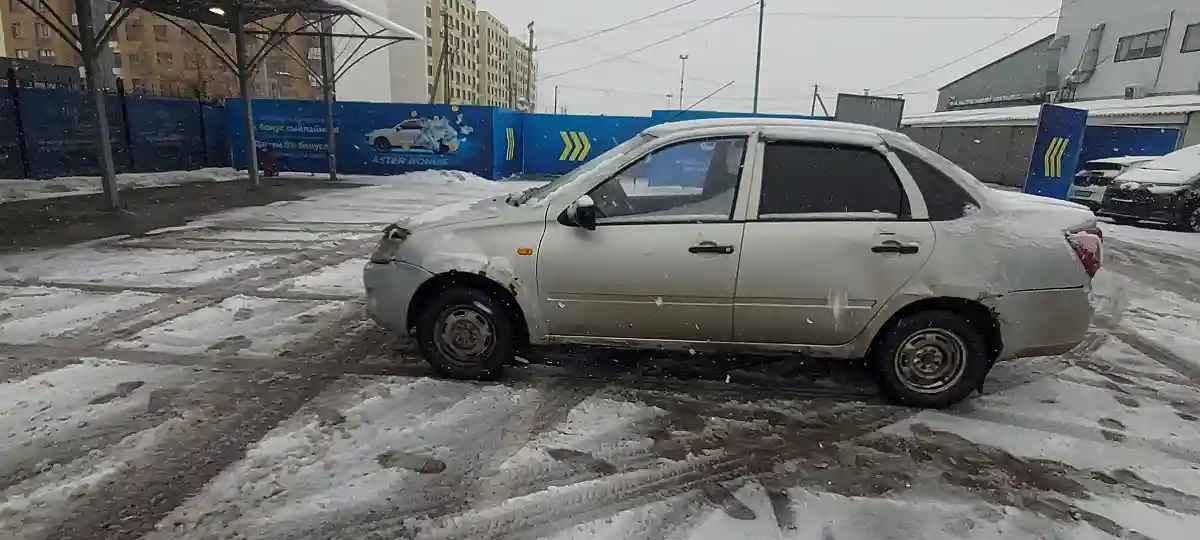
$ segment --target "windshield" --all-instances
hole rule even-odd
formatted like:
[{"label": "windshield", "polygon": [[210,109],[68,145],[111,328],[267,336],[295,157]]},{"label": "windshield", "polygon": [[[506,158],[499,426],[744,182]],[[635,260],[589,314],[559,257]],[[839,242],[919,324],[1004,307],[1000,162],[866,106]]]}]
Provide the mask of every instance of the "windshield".
[{"label": "windshield", "polygon": [[565,174],[544,185],[529,189],[515,197],[510,197],[509,202],[514,205],[529,204],[539,204],[561,187],[571,183],[576,179],[593,170],[614,157],[620,156],[644,144],[654,137],[646,133],[642,133],[616,146]]}]

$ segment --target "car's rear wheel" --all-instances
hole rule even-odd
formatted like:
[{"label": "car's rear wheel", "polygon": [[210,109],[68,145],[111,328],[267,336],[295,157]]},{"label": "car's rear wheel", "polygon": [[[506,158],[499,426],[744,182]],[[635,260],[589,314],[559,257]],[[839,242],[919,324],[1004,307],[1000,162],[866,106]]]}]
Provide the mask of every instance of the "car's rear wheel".
[{"label": "car's rear wheel", "polygon": [[941,408],[959,402],[982,385],[991,365],[983,335],[963,317],[948,311],[925,311],[906,316],[890,326],[872,349],[871,358],[880,386],[889,397],[904,405],[932,408]]},{"label": "car's rear wheel", "polygon": [[374,147],[379,151],[390,151],[392,148],[391,142],[385,137],[377,137],[374,141]]},{"label": "car's rear wheel", "polygon": [[514,356],[514,327],[508,308],[486,293],[475,289],[453,288],[442,292],[431,300],[418,317],[416,336],[420,350],[432,367],[443,376],[466,379],[486,379],[496,377]]}]

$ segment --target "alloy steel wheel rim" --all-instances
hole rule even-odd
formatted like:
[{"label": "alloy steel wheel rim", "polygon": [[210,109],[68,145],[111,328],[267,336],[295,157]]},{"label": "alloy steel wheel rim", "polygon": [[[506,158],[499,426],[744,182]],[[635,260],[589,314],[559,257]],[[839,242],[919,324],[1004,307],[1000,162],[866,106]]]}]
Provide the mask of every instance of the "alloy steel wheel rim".
[{"label": "alloy steel wheel rim", "polygon": [[966,366],[966,346],[960,338],[951,332],[940,329],[929,328],[915,332],[905,339],[895,354],[893,365],[899,380],[907,388],[915,392],[925,394],[936,394],[942,392],[956,384],[963,376]]},{"label": "alloy steel wheel rim", "polygon": [[444,357],[456,364],[466,366],[476,366],[494,350],[496,341],[494,326],[488,317],[473,307],[458,306],[449,309],[439,318],[435,333],[435,344]]}]

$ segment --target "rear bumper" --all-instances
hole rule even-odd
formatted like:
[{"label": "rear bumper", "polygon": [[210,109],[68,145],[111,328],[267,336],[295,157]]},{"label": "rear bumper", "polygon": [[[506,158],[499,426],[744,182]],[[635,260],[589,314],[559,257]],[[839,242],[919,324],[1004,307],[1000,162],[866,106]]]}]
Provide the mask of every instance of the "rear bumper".
[{"label": "rear bumper", "polygon": [[367,300],[367,312],[370,318],[383,327],[393,331],[407,333],[415,321],[408,320],[408,311],[413,295],[421,285],[431,278],[433,274],[417,266],[406,263],[394,261],[386,264],[368,262],[364,270],[364,282]]},{"label": "rear bumper", "polygon": [[1083,340],[1091,323],[1093,311],[1087,286],[1078,288],[1015,292],[992,299],[990,303],[1000,319],[1003,347],[998,359],[1003,360],[1026,357],[1058,355],[1071,350]]}]

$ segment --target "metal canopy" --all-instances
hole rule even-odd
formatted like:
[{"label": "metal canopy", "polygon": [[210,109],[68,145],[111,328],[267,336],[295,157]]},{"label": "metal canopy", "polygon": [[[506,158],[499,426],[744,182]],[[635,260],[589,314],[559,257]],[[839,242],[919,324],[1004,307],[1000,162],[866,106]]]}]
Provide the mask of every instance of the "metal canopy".
[{"label": "metal canopy", "polygon": [[213,26],[228,26],[226,15],[240,5],[245,20],[249,22],[287,13],[330,14],[347,15],[353,13],[342,5],[326,0],[179,0],[132,0],[129,6]]}]

